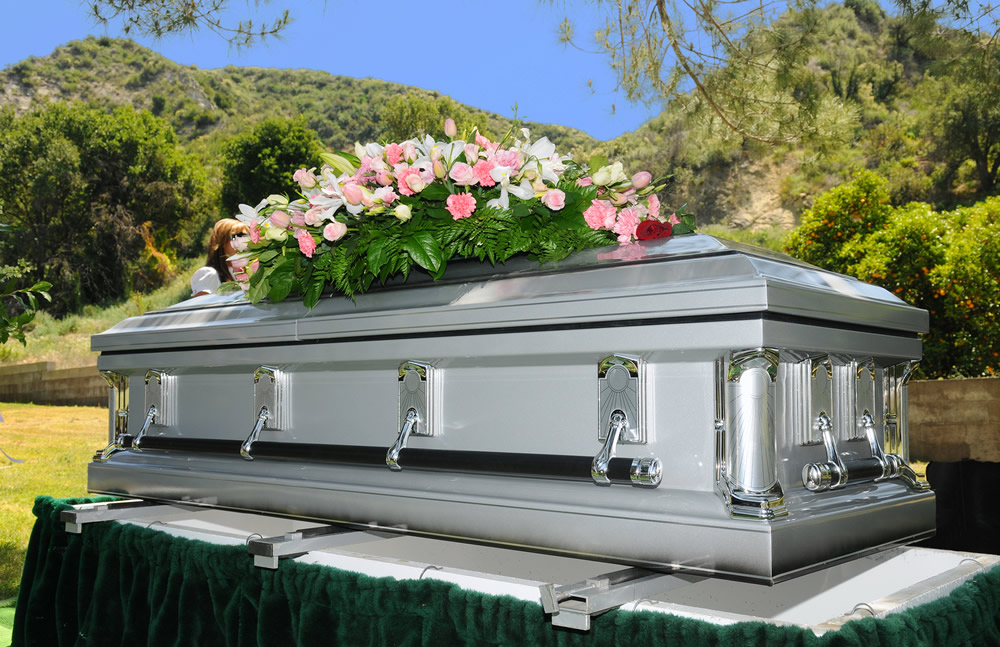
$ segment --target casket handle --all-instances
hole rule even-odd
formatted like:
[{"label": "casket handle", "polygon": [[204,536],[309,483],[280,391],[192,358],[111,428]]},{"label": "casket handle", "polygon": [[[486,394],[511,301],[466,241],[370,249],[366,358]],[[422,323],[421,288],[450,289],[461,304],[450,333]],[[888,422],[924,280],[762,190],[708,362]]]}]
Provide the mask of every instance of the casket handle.
[{"label": "casket handle", "polygon": [[614,411],[610,417],[610,426],[607,438],[601,450],[593,459],[591,475],[595,483],[602,485],[610,485],[611,482],[607,475],[608,469],[611,459],[615,457],[618,442],[621,435],[628,427],[628,420],[626,414],[620,409]]},{"label": "casket handle", "polygon": [[136,435],[131,444],[131,449],[141,452],[140,442],[151,426],[155,421],[158,414],[157,406],[153,405],[150,405],[143,425],[138,434]]},{"label": "casket handle", "polygon": [[410,407],[407,411],[404,423],[402,427],[395,443],[391,446],[387,452],[385,460],[388,467],[394,471],[401,471],[402,467],[398,463],[399,455],[402,449],[406,447],[407,440],[415,428],[419,421],[419,417],[415,408]]},{"label": "casket handle", "polygon": [[255,424],[250,434],[241,446],[240,451],[241,456],[246,460],[250,461],[255,460],[251,454],[252,446],[258,439],[261,431],[270,416],[270,412],[267,406],[262,406]]},{"label": "casket handle", "polygon": [[[107,446],[93,457],[93,460],[97,462],[105,462],[116,452],[127,448],[126,444],[128,436],[127,428],[120,428],[114,440]],[[157,410],[155,405],[151,405],[148,409],[146,418],[142,427],[139,433],[131,443],[131,448],[136,451],[140,451],[139,442],[143,436],[154,422],[157,415]]]}]

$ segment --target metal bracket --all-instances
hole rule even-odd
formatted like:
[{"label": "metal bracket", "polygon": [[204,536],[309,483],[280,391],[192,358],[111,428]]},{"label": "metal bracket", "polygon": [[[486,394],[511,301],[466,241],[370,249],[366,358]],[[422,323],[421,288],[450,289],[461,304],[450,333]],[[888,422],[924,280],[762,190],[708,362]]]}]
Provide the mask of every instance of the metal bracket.
[{"label": "metal bracket", "polygon": [[[373,532],[352,530],[348,528],[327,525],[304,529],[279,536],[249,540],[247,544],[249,552],[253,557],[255,567],[271,569],[278,569],[279,559],[296,557],[312,551],[338,547],[370,540],[373,536]],[[393,535],[374,535],[388,537]]]},{"label": "metal bracket", "polygon": [[167,426],[173,424],[176,416],[176,400],[174,396],[176,377],[161,370],[152,369],[147,371],[144,378],[145,384],[144,394],[146,407],[155,406],[157,414],[153,424],[159,426]]},{"label": "metal bracket", "polygon": [[592,477],[597,485],[610,485],[611,482],[607,475],[609,465],[616,452],[616,447],[624,430],[628,428],[628,418],[622,410],[616,410],[610,415],[609,428],[605,442],[601,450],[592,461]]},{"label": "metal bracket", "polygon": [[[168,511],[188,510],[187,506],[180,506],[176,504],[166,504],[137,499],[127,499],[127,500],[108,502],[74,505],[72,509],[60,511],[60,522],[65,523],[65,532],[80,535],[85,524],[114,520],[126,520],[131,518],[147,516],[151,513],[156,513]],[[190,511],[199,510],[197,506],[191,506]]]},{"label": "metal bracket", "polygon": [[288,400],[290,396],[289,379],[286,372],[270,366],[260,366],[253,372],[254,409],[258,417],[263,407],[267,408],[269,414],[263,427],[264,431],[279,431],[289,429],[291,425],[291,404]]},{"label": "metal bracket", "polygon": [[270,417],[270,411],[266,405],[261,407],[255,424],[247,438],[242,444],[240,448],[240,453],[243,458],[248,461],[254,460],[252,453],[252,446],[258,439],[261,431],[265,426]]},{"label": "metal bracket", "polygon": [[438,378],[435,368],[429,363],[410,360],[400,364],[398,372],[398,422],[400,426],[405,425],[409,411],[414,410],[421,424],[414,426],[409,435],[420,436],[434,436],[440,434],[438,414],[442,405],[437,400],[440,394],[437,385]]},{"label": "metal bracket", "polygon": [[592,617],[631,602],[657,595],[688,584],[685,580],[679,577],[638,568],[628,568],[585,580],[574,584],[564,585],[544,584],[539,587],[543,610],[550,615],[553,626],[588,631]]},{"label": "metal bracket", "polygon": [[605,442],[609,434],[608,422],[616,411],[623,412],[628,422],[617,441],[623,444],[647,444],[645,425],[644,396],[645,391],[643,364],[641,358],[616,354],[604,358],[598,364],[599,405],[598,410],[598,441]]}]

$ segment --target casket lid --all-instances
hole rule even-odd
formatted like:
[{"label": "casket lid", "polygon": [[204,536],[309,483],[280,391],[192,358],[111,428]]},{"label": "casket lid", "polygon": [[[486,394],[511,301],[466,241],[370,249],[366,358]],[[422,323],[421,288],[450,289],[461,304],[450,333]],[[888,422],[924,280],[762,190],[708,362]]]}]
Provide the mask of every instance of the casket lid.
[{"label": "casket lid", "polygon": [[180,346],[210,346],[239,343],[268,343],[337,338],[455,332],[486,328],[520,328],[598,322],[639,322],[728,316],[755,313],[911,335],[928,330],[928,312],[910,306],[884,289],[841,274],[825,271],[784,255],[706,235],[698,234],[581,251],[559,262],[541,266],[527,258],[515,258],[502,265],[466,261],[450,263],[444,279],[435,282],[425,275],[412,274],[406,281],[396,280],[351,300],[339,295],[324,296],[312,311],[292,297],[280,303],[250,303],[243,294],[203,296],[125,320],[91,339],[94,351],[123,351]]}]

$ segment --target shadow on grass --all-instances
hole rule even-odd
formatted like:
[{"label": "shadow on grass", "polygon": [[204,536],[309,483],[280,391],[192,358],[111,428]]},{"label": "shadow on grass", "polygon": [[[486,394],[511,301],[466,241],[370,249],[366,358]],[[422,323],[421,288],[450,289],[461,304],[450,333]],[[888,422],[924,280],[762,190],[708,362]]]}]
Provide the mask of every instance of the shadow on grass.
[{"label": "shadow on grass", "polygon": [[20,583],[26,552],[26,547],[9,542],[0,542],[0,600],[5,600],[16,597]]}]

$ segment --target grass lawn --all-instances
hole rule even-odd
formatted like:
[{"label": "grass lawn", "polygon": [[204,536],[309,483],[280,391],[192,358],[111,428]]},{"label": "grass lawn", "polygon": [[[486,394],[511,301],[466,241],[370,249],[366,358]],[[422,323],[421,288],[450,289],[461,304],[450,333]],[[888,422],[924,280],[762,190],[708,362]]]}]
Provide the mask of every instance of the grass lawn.
[{"label": "grass lawn", "polygon": [[[108,410],[100,407],[66,407],[0,403],[0,449],[13,458],[23,460],[23,463],[13,463],[0,454],[0,602],[16,596],[29,537],[35,519],[31,511],[36,496],[74,497],[86,495],[87,466],[95,451],[107,445],[108,423]],[[4,645],[2,621],[3,613],[0,608],[0,645]]]}]

